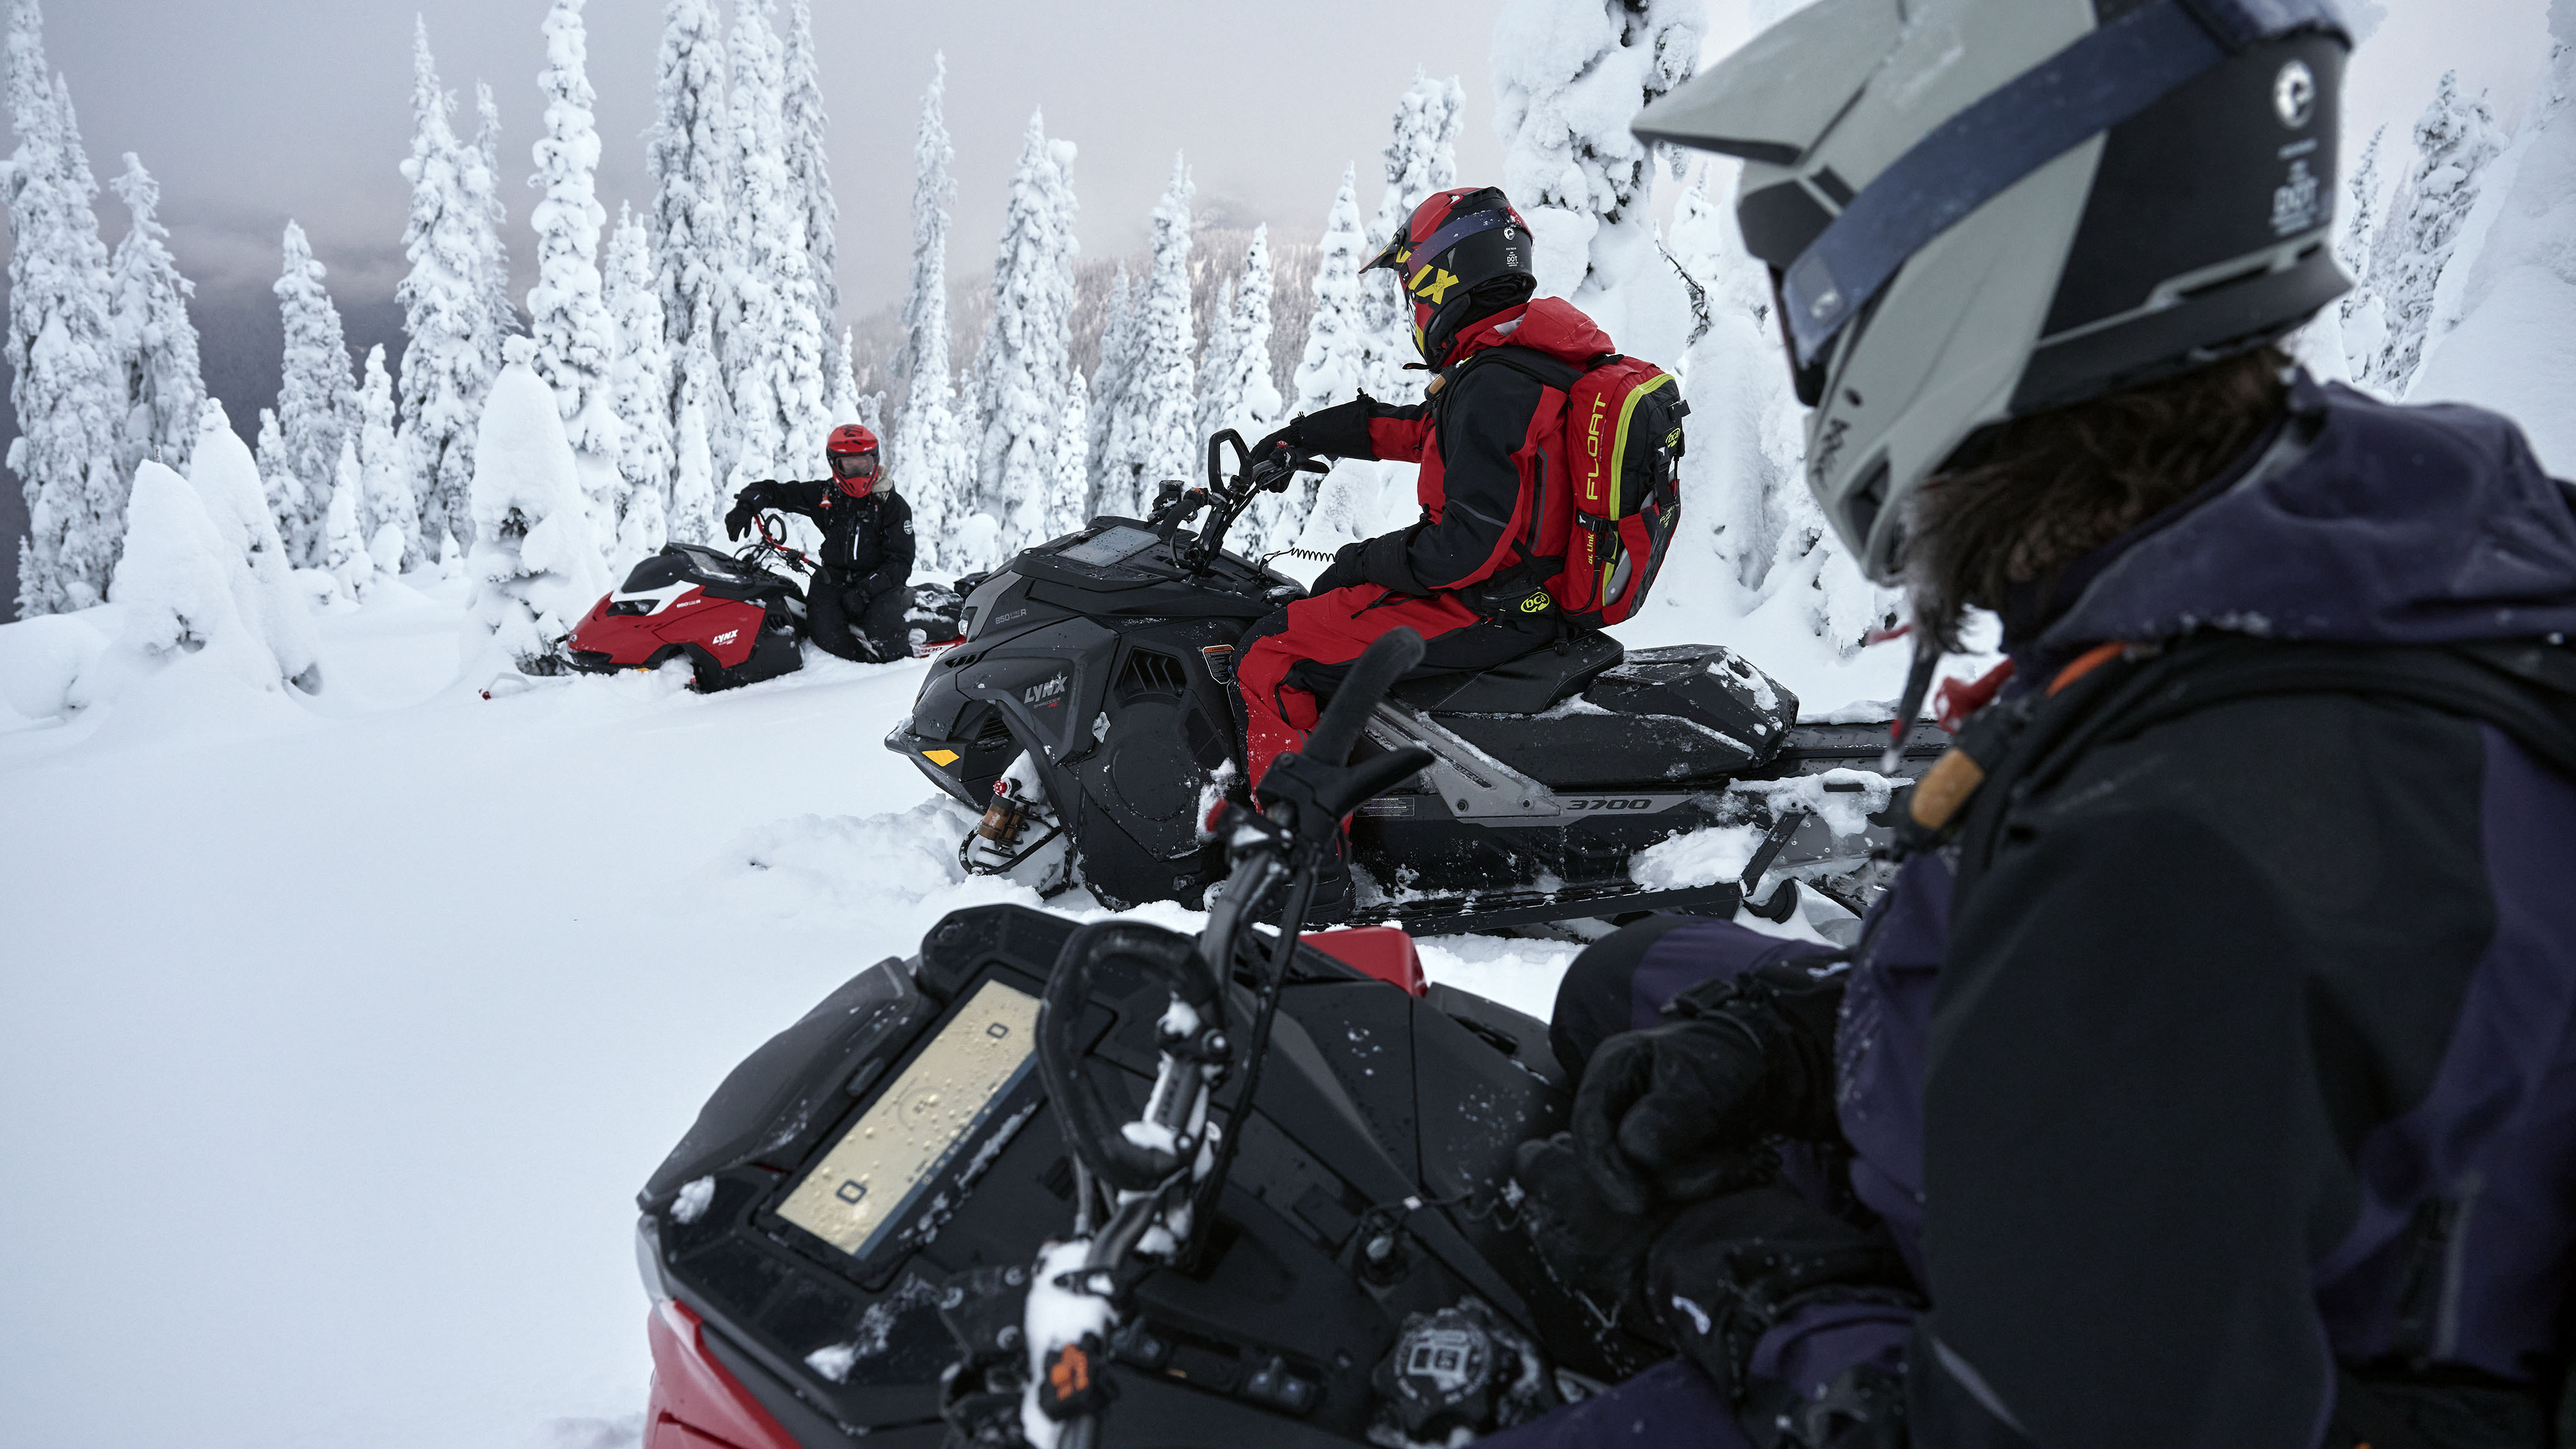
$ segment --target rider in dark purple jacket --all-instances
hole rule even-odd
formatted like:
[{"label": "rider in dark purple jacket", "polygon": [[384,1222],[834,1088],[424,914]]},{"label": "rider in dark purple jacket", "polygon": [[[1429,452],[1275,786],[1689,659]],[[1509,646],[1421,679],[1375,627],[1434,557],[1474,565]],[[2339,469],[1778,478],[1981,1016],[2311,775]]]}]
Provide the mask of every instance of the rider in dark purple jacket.
[{"label": "rider in dark purple jacket", "polygon": [[[1812,427],[1811,480],[1849,548],[1913,594],[1919,638],[1952,638],[1963,602],[2002,613],[2014,677],[1910,799],[1905,862],[1850,953],[1823,954],[1724,922],[1658,917],[1580,957],[1560,995],[1556,1046],[1583,1078],[1571,1136],[1523,1150],[1542,1238],[1566,1271],[1679,1350],[1676,1360],[1492,1442],[1508,1445],[2549,1445],[2567,1368],[2576,1200],[2576,490],[2545,473],[2509,421],[2465,407],[2396,407],[2282,372],[2269,345],[2341,288],[2320,228],[2284,194],[2233,233],[2231,193],[2330,170],[2341,41],[2330,14],[2293,0],[2109,6],[1994,0],[1951,51],[1855,38],[1849,6],[1816,5],[1640,118],[1639,133],[1746,156],[1740,214],[1751,250],[1772,266]],[[1996,128],[2072,136],[2001,169],[1958,149]],[[1995,269],[1996,250],[2042,245],[2056,264]],[[1993,315],[2047,318],[2035,340],[1978,326]],[[2153,246],[2107,223],[2154,214]],[[1906,342],[1946,318],[1951,351]],[[1990,395],[1928,383],[2000,376]]]}]

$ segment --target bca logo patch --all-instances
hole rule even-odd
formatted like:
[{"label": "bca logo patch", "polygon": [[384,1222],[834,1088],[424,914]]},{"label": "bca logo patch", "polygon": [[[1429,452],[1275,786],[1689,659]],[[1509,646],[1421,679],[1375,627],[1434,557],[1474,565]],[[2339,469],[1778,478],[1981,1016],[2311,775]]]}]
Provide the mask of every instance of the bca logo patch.
[{"label": "bca logo patch", "polygon": [[1536,591],[1524,598],[1519,606],[1521,612],[1532,614],[1543,612],[1551,604],[1550,596],[1543,591]]}]

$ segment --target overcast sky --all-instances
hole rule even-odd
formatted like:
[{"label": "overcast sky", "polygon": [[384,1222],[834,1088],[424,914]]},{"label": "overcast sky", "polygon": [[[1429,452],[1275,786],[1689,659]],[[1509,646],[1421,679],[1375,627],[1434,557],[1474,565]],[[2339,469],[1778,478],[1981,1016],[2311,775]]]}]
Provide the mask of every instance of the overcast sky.
[{"label": "overcast sky", "polygon": [[[1461,174],[1491,176],[1500,164],[1488,71],[1494,0],[1422,0],[1400,7],[1350,0],[1211,5],[1190,0],[989,0],[969,6],[822,0],[816,15],[839,203],[845,313],[854,317],[896,300],[906,275],[912,127],[933,51],[946,51],[958,187],[952,273],[986,269],[1020,135],[1031,109],[1043,105],[1051,133],[1077,142],[1082,239],[1094,255],[1137,247],[1176,150],[1188,151],[1203,203],[1223,203],[1284,229],[1319,230],[1342,166],[1361,160],[1366,208],[1392,103],[1417,66],[1463,79],[1470,99]],[[49,0],[49,58],[69,79],[94,166],[104,181],[134,149],[164,182],[164,211],[182,267],[206,285],[273,277],[282,223],[301,219],[345,304],[389,296],[398,274],[407,189],[395,169],[408,144],[411,5],[392,0],[269,0],[257,5],[185,0]],[[2410,117],[2446,65],[2489,92],[2509,124],[2546,60],[2545,0],[2389,0],[2390,17],[2354,62],[2354,120]],[[534,246],[526,227],[545,0],[427,0],[422,6],[442,76],[470,112],[472,83],[490,82],[500,103],[514,261],[524,271]],[[650,118],[660,0],[593,0],[586,11],[603,154],[598,190],[609,209],[647,197],[643,135]],[[1742,33],[1742,0],[1715,0],[1713,42]],[[124,228],[121,207],[101,196],[102,225],[111,242]]]}]

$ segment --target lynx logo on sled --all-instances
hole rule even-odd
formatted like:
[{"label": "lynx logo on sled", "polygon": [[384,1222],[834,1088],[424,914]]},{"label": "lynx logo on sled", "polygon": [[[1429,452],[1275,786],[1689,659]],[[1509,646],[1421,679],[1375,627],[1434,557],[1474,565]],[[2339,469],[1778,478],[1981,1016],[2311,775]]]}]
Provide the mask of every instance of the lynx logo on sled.
[{"label": "lynx logo on sled", "polygon": [[1024,704],[1031,707],[1050,707],[1061,702],[1069,678],[1068,674],[1060,673],[1025,690],[1023,697]]},{"label": "lynx logo on sled", "polygon": [[721,646],[733,642],[738,636],[741,630],[737,629],[714,637],[710,642],[714,645]]}]

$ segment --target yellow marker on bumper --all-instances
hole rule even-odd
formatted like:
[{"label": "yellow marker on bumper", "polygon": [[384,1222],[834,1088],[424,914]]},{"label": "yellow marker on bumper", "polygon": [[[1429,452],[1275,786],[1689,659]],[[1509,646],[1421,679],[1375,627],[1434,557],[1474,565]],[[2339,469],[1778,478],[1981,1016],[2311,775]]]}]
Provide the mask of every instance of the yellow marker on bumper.
[{"label": "yellow marker on bumper", "polygon": [[923,752],[923,757],[935,764],[944,767],[950,766],[956,763],[960,757],[957,752],[944,749]]}]

